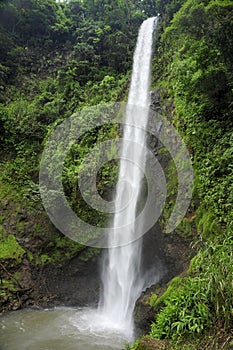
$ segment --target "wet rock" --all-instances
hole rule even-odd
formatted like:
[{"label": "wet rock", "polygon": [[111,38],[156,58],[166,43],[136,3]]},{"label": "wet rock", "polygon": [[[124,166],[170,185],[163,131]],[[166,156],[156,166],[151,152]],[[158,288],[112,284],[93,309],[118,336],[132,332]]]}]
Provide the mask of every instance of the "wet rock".
[{"label": "wet rock", "polygon": [[69,261],[63,266],[59,266],[55,264],[48,264],[42,267],[39,267],[32,271],[33,281],[35,288],[33,296],[36,304],[43,307],[66,306],[76,306],[97,305],[99,298],[100,283],[99,262],[99,257],[94,257],[87,262],[80,261],[79,256]]},{"label": "wet rock", "polygon": [[155,320],[155,313],[154,309],[149,303],[149,298],[147,294],[143,293],[141,297],[137,300],[134,311],[134,316],[135,332],[137,336],[138,337],[139,337],[149,332],[150,330],[151,323]]},{"label": "wet rock", "polygon": [[151,102],[151,108],[156,111],[160,111],[162,107],[161,106],[161,102],[159,89],[156,89],[150,92]]},{"label": "wet rock", "polygon": [[159,298],[166,290],[168,282],[174,277],[186,271],[190,260],[190,254],[189,241],[175,233],[167,235],[164,235],[158,225],[157,223],[146,235],[143,246],[143,260],[146,268],[145,271],[149,269],[152,264],[154,267],[154,276],[156,276],[156,270],[157,272],[157,282],[151,279],[151,287],[146,289],[139,298],[136,303],[134,312],[135,330],[137,337],[144,335],[150,331],[151,323],[156,320],[156,314],[160,311],[160,307],[156,310],[149,304],[152,294],[156,293]]}]

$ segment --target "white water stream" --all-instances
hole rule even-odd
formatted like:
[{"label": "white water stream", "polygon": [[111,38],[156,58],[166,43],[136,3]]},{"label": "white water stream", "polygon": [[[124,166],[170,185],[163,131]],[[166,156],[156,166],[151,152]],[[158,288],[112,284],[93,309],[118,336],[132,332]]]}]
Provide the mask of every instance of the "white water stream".
[{"label": "white water stream", "polygon": [[[149,91],[153,33],[156,23],[156,18],[149,18],[142,23],[138,37],[137,44],[134,55],[134,60],[132,76],[128,100],[126,110],[126,115],[123,133],[123,141],[118,179],[118,183],[116,191],[116,208],[125,208],[116,212],[114,218],[113,227],[116,228],[122,227],[122,234],[125,240],[126,236],[128,242],[133,242],[121,247],[113,248],[108,250],[107,262],[103,265],[103,299],[101,303],[100,311],[108,318],[111,324],[123,325],[129,334],[133,331],[133,310],[136,299],[140,296],[145,282],[140,274],[141,258],[141,240],[135,240],[135,231],[139,228],[135,226],[135,221],[137,214],[137,206],[140,195],[146,156],[143,147],[146,146],[146,135],[145,131],[148,121]],[[121,236],[116,229],[116,234],[109,237],[110,245],[113,246],[121,245]],[[130,193],[132,194],[126,206],[125,204]],[[141,169],[136,165],[140,163]]]}]

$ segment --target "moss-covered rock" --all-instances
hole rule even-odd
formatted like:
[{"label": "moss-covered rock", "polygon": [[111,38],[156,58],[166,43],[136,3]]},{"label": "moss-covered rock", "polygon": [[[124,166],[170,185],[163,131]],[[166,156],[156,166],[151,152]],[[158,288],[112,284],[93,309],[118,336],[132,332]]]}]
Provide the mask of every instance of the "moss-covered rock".
[{"label": "moss-covered rock", "polygon": [[[0,211],[1,222],[0,227],[0,275],[2,284],[0,280],[0,293],[1,297],[0,312],[6,310],[14,310],[22,307],[36,305],[50,306],[59,305],[84,305],[88,302],[94,304],[98,301],[99,285],[100,285],[97,260],[100,250],[84,246],[70,239],[59,232],[51,223],[45,212],[41,208],[40,199],[35,200],[35,191],[31,191],[32,186],[31,182],[20,187],[9,179],[3,178],[3,172],[0,177],[1,186],[0,200],[1,204]],[[86,280],[88,275],[93,277]]]},{"label": "moss-covered rock", "polygon": [[23,257],[25,253],[25,251],[19,243],[14,235],[7,235],[7,233],[0,225],[0,261],[2,261],[6,259],[14,259],[16,264],[19,264],[22,260]]}]

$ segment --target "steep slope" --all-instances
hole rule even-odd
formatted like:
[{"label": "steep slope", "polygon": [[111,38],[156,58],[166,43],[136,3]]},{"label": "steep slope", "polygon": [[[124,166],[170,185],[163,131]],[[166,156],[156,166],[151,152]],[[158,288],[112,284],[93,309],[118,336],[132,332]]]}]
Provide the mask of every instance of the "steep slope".
[{"label": "steep slope", "polygon": [[[165,9],[162,20],[154,57],[154,85],[160,92],[160,98],[163,105],[167,106],[165,114],[170,110],[170,118],[184,139],[192,157],[195,174],[195,188],[190,215],[184,219],[178,230],[184,234],[194,234],[192,240],[198,251],[185,275],[172,280],[164,294],[159,290],[149,298],[149,302],[155,309],[156,316],[148,337],[136,343],[133,349],[232,349],[232,337],[233,274],[232,265],[232,177],[232,109],[233,73],[231,59],[233,54],[232,25],[233,1],[197,1],[187,0],[171,21],[167,21],[168,13]],[[170,176],[170,196],[174,198],[174,179]],[[169,216],[173,203],[165,209],[165,218]]]}]

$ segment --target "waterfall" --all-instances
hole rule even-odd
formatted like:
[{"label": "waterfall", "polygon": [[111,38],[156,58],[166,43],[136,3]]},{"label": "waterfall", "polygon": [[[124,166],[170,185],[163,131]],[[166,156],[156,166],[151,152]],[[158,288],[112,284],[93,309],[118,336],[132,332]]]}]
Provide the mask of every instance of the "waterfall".
[{"label": "waterfall", "polygon": [[[100,309],[111,324],[123,328],[129,334],[133,328],[133,311],[136,300],[141,293],[144,285],[144,281],[142,276],[140,276],[141,256],[141,240],[135,240],[135,231],[139,229],[134,223],[137,213],[137,206],[140,195],[143,176],[143,167],[145,167],[145,154],[142,147],[146,145],[146,134],[144,130],[146,129],[148,117],[148,107],[150,102],[149,93],[153,32],[158,20],[155,17],[145,20],[141,26],[134,55],[133,69],[128,100],[126,108],[125,123],[123,134],[123,140],[121,149],[120,164],[116,193],[115,208],[124,208],[124,210],[116,210],[113,222],[113,228],[116,228],[116,234],[109,237],[112,246],[118,246],[108,250],[102,272],[103,288],[103,292]],[[121,235],[119,235],[119,227],[122,227],[122,235],[127,238],[128,244],[121,247]],[[140,168],[134,164],[144,165]],[[130,227],[127,223],[131,223]]]}]

